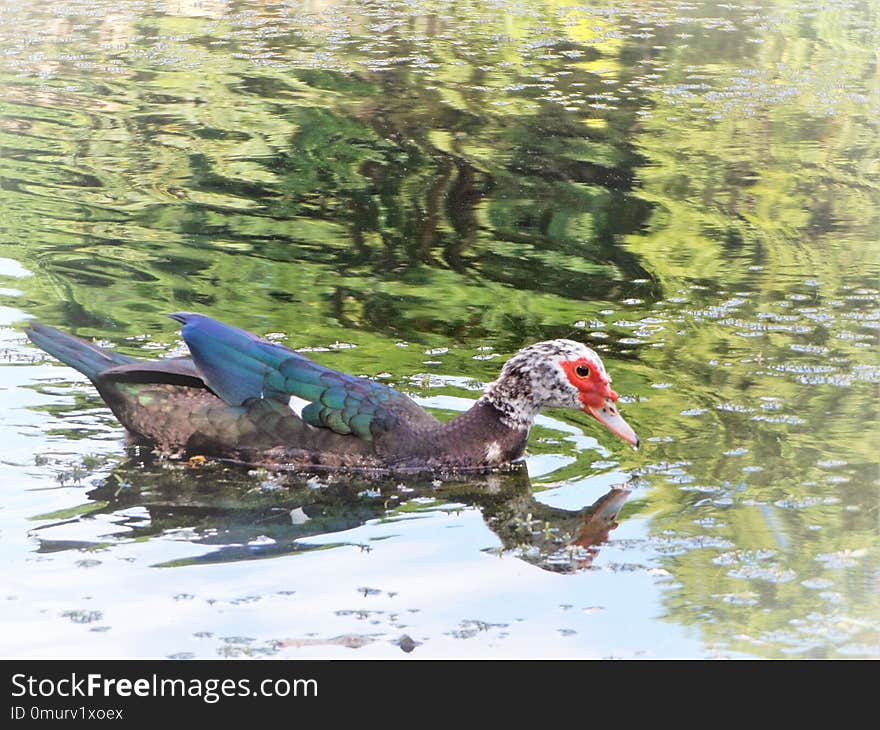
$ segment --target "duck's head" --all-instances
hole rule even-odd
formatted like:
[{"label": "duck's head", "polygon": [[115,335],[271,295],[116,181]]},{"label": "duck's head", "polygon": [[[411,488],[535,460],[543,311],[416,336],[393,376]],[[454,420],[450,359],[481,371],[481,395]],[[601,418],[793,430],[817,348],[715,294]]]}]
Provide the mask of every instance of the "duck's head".
[{"label": "duck's head", "polygon": [[483,397],[499,410],[505,423],[512,428],[529,428],[538,412],[544,408],[574,408],[589,414],[617,436],[637,448],[640,440],[617,410],[615,404],[619,396],[610,386],[611,380],[598,354],[582,343],[566,339],[556,339],[536,343],[525,347],[505,363],[497,380],[489,384]]}]

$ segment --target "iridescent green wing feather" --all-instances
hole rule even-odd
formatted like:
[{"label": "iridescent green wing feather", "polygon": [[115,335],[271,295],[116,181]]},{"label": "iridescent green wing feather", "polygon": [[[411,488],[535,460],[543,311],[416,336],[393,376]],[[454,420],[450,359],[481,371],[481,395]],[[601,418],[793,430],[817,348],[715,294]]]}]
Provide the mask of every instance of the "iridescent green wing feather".
[{"label": "iridescent green wing feather", "polygon": [[229,404],[239,405],[252,398],[262,398],[288,402],[292,396],[308,401],[301,414],[302,420],[313,426],[326,428],[340,434],[350,434],[368,440],[399,427],[403,420],[431,419],[422,409],[406,396],[386,385],[326,368],[287,348],[261,339],[250,333],[198,314],[177,313],[170,316],[183,323],[182,334],[192,354],[196,367],[211,390]]}]

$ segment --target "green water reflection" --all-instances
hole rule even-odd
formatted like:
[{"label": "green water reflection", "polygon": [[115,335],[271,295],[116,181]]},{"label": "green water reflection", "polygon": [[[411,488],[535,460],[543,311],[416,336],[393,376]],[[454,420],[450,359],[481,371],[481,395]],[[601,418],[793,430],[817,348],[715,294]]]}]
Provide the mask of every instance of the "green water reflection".
[{"label": "green water reflection", "polygon": [[[33,274],[1,281],[0,304],[135,354],[166,353],[179,342],[166,312],[195,309],[314,353],[330,366],[382,377],[419,395],[464,395],[494,376],[504,356],[529,341],[560,336],[581,338],[603,353],[628,416],[647,445],[637,454],[601,436],[610,463],[636,472],[651,520],[646,540],[671,578],[661,597],[666,621],[698,626],[705,643],[753,655],[876,655],[880,650],[877,412],[880,245],[880,90],[876,49],[880,16],[871,2],[646,3],[480,2],[180,2],[160,4],[62,1],[40,4],[0,2],[0,254]],[[596,458],[536,431],[531,450],[568,456],[567,466],[535,481],[547,484],[591,473]]]}]

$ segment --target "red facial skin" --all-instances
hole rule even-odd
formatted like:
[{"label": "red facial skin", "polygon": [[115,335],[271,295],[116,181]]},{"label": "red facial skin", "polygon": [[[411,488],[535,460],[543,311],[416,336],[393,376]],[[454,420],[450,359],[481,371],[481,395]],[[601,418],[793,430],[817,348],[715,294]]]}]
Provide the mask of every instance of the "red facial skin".
[{"label": "red facial skin", "polygon": [[[636,434],[619,413],[613,404],[620,397],[610,386],[610,377],[585,358],[572,361],[564,361],[560,363],[569,381],[579,392],[579,400],[582,404],[582,410],[604,425],[607,429],[637,449],[640,442]],[[583,376],[576,373],[579,366],[586,366],[590,372]]]},{"label": "red facial skin", "polygon": [[[579,399],[586,409],[589,407],[600,408],[607,398],[613,402],[618,400],[619,396],[610,386],[610,377],[599,370],[586,357],[573,361],[564,361],[560,363],[569,380],[580,392]],[[585,377],[578,375],[575,370],[582,365],[589,369],[589,374]]]}]

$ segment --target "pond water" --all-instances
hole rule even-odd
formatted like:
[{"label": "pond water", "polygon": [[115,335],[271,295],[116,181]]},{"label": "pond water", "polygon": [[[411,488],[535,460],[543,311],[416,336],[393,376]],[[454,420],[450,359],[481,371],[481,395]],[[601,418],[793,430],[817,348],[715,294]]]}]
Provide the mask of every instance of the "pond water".
[{"label": "pond water", "polygon": [[[880,657],[880,536],[877,403],[880,378],[880,89],[877,6],[867,0],[538,2],[515,0],[261,2],[114,0],[0,1],[0,551],[0,655],[8,657]],[[31,346],[21,331],[33,319],[150,359],[183,351],[177,326],[166,313],[196,310],[282,342],[332,367],[384,380],[445,415],[467,407],[510,354],[529,342],[556,337],[576,338],[600,351],[643,446],[637,453],[579,413],[548,411],[532,432],[526,466],[511,473],[451,481],[275,475],[207,463],[162,460],[133,446],[86,378]]]}]

